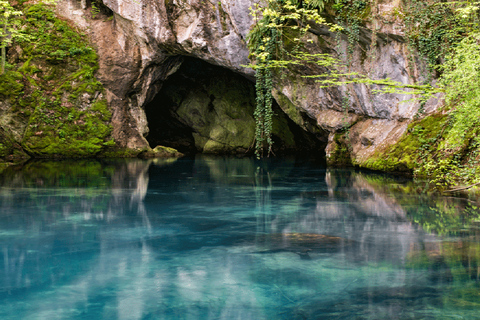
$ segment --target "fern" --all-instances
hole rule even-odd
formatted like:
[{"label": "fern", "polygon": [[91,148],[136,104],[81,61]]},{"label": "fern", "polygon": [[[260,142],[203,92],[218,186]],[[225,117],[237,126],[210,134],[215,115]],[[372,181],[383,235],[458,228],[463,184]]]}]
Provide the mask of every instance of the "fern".
[{"label": "fern", "polygon": [[303,3],[305,3],[307,8],[312,9],[318,9],[319,12],[323,12],[327,3],[331,1],[328,0],[308,0]]},{"label": "fern", "polygon": [[95,3],[92,3],[92,7],[91,11],[92,17],[94,20],[95,18],[100,12],[100,8],[95,5]]},{"label": "fern", "polygon": [[291,0],[292,3],[298,7],[302,6],[308,9],[317,9],[320,13],[324,11],[325,9],[326,4],[332,1],[333,0]]}]

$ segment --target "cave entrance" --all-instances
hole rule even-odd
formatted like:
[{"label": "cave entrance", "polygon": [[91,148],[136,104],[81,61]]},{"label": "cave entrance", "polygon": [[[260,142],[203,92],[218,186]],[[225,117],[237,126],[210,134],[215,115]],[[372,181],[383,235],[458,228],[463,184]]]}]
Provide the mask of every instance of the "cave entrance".
[{"label": "cave entrance", "polygon": [[[160,145],[174,148],[185,154],[205,153],[218,154],[253,154],[254,148],[255,123],[253,114],[255,106],[255,86],[253,82],[227,69],[212,65],[196,58],[183,57],[183,62],[176,72],[165,80],[160,90],[151,102],[146,105],[145,110],[149,128],[149,132],[146,138],[152,148]],[[273,151],[275,155],[281,155],[305,153],[318,158],[325,158],[325,149],[326,143],[325,136],[319,136],[305,131],[293,122],[275,103],[274,108],[275,115],[272,135],[274,142]]]}]

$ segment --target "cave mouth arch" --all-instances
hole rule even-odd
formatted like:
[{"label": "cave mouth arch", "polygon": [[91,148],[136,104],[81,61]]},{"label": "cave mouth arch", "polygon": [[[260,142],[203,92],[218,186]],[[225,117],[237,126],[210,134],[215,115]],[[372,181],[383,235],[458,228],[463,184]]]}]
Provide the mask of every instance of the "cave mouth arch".
[{"label": "cave mouth arch", "polygon": [[[151,149],[159,145],[174,148],[185,154],[194,154],[199,153],[249,155],[253,154],[254,148],[255,122],[253,114],[255,106],[255,84],[244,77],[225,68],[213,65],[196,58],[183,56],[180,67],[164,81],[161,88],[152,101],[145,106],[145,112],[147,119],[149,131],[146,137]],[[275,102],[274,106],[273,141],[273,152],[276,156],[307,154],[312,157],[325,159],[326,136],[311,133],[306,131],[292,121]]]}]

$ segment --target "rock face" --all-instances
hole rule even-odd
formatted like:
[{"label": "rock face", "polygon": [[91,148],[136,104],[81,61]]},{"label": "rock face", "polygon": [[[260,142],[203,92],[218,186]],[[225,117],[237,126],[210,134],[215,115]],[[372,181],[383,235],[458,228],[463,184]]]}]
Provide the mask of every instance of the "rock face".
[{"label": "rock face", "polygon": [[[253,22],[248,10],[253,2],[246,0],[135,0],[104,0],[104,11],[112,15],[99,15],[93,20],[89,8],[84,8],[76,0],[64,0],[58,4],[58,12],[87,31],[98,48],[100,68],[97,76],[107,89],[107,98],[113,114],[113,135],[118,145],[133,149],[141,149],[148,146],[148,131],[158,131],[147,117],[145,109],[161,90],[165,83],[181,66],[181,59],[171,59],[176,56],[189,56],[228,69],[253,81],[254,71],[245,67],[249,62],[249,53],[246,46],[246,37]],[[339,151],[343,143],[352,162],[360,165],[376,151],[396,142],[406,129],[409,122],[418,112],[420,104],[409,101],[409,95],[390,94],[374,95],[371,88],[360,84],[350,85],[343,88],[320,88],[318,84],[300,76],[312,72],[308,70],[294,70],[275,82],[274,96],[280,107],[290,119],[304,130],[329,143],[326,149],[327,160],[334,164],[338,159]],[[403,40],[402,24],[394,13],[399,4],[397,0],[390,0],[377,5],[372,11],[381,16],[386,23],[373,22],[360,32],[360,40],[348,61],[352,71],[360,71],[378,79],[390,78],[406,84],[423,79],[425,69],[417,59],[412,59]],[[309,35],[313,43],[310,49],[317,52],[330,52],[334,55],[342,58],[347,49],[347,40],[332,34],[327,30],[319,27]],[[206,127],[210,133],[206,134],[199,129],[192,129],[199,137],[194,139],[198,150],[212,150],[222,149],[209,134],[216,135],[217,124],[224,123],[222,116],[216,118],[206,115],[201,120],[209,119],[210,123]],[[190,106],[195,98],[205,95],[196,105],[210,103],[209,89],[195,97],[190,97],[176,111],[185,124],[192,123],[196,109]],[[425,113],[437,109],[438,101],[429,101],[424,108]],[[249,142],[251,133],[237,133]],[[338,135],[348,129],[349,134],[343,139],[338,139]],[[250,108],[234,111],[251,113]],[[368,28],[377,30],[374,34]]]}]

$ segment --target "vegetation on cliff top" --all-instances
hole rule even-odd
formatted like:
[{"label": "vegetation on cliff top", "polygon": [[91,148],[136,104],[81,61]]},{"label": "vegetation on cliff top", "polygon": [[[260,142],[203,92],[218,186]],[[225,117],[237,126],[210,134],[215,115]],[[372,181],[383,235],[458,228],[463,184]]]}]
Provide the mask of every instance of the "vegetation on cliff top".
[{"label": "vegetation on cliff top", "polygon": [[[406,85],[387,80],[373,80],[364,75],[350,72],[349,68],[328,55],[312,55],[307,53],[308,31],[315,24],[327,24],[325,19],[320,15],[325,7],[336,17],[335,22],[341,26],[340,30],[348,36],[347,63],[359,36],[359,27],[373,17],[372,7],[378,4],[376,0],[339,0],[321,1],[321,8],[315,1],[299,2],[288,0],[268,0],[266,6],[257,9],[254,15],[262,17],[250,33],[250,50],[257,63],[257,87],[261,88],[261,96],[266,96],[273,86],[273,81],[267,77],[268,81],[261,77],[271,74],[271,69],[288,67],[299,63],[315,63],[329,69],[330,73],[311,75],[325,85],[344,85],[352,82],[383,85],[388,93],[409,89],[411,93],[424,95],[423,101],[439,93],[445,96],[446,107],[438,114],[413,122],[399,143],[383,150],[379,150],[375,156],[360,165],[379,170],[411,172],[418,177],[428,177],[435,188],[442,188],[461,183],[476,183],[480,181],[479,154],[480,141],[477,137],[480,114],[480,94],[478,65],[480,61],[479,0],[471,0],[459,2],[403,0],[402,5],[396,9],[396,15],[404,20],[407,41],[412,53],[416,51],[429,67],[430,74],[425,83]],[[339,148],[340,159],[348,164],[349,151],[341,153]],[[348,139],[341,138],[341,133],[336,135],[336,139],[348,145]],[[286,45],[289,36],[294,40],[290,46]],[[434,87],[430,83],[434,78],[438,79]],[[421,117],[423,107],[419,111]]]},{"label": "vegetation on cliff top", "polygon": [[[58,18],[50,6],[40,3],[31,5],[19,3],[16,8],[23,13],[19,17],[18,29],[27,35],[29,39],[19,38],[9,48],[6,72],[0,76],[0,102],[3,106],[2,116],[0,122],[4,128],[10,130],[27,153],[34,157],[85,157],[97,155],[101,151],[115,143],[110,139],[112,129],[110,123],[111,114],[108,109],[102,84],[96,80],[94,73],[98,69],[97,56],[94,49],[90,46],[85,36],[65,21]],[[0,155],[13,157],[11,151],[8,155]]]},{"label": "vegetation on cliff top", "polygon": [[[387,171],[409,171],[419,178],[428,178],[428,182],[436,189],[443,189],[462,184],[477,184],[480,180],[480,141],[479,135],[480,103],[480,73],[478,69],[480,62],[480,27],[478,21],[478,1],[466,1],[468,2],[444,4],[432,2],[428,3],[408,2],[410,13],[418,23],[410,27],[408,35],[412,43],[429,63],[431,72],[440,75],[437,83],[445,98],[445,106],[439,113],[411,123],[408,130],[397,144],[377,153],[364,164],[368,168]],[[442,16],[443,20],[441,24],[434,23]]]}]

